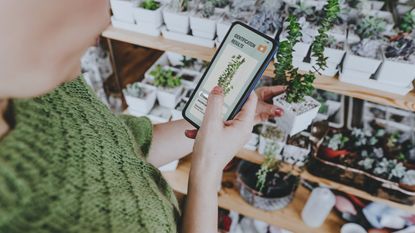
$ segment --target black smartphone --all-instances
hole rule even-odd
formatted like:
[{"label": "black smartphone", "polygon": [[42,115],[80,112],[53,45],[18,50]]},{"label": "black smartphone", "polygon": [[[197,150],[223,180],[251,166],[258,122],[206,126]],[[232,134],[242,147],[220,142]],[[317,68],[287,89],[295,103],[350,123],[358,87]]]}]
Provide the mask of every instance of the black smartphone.
[{"label": "black smartphone", "polygon": [[208,96],[213,87],[218,86],[222,87],[225,96],[223,110],[223,116],[224,120],[231,120],[240,110],[252,91],[256,86],[263,73],[274,56],[277,49],[277,42],[273,39],[262,33],[240,22],[234,22],[231,27],[201,79],[195,89],[182,113],[184,118],[198,129],[201,125],[207,105]]}]

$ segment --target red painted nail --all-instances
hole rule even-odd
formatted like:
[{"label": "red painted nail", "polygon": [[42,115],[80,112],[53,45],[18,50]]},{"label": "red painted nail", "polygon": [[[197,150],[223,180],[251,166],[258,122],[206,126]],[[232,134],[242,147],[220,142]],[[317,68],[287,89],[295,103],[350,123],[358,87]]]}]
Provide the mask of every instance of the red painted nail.
[{"label": "red painted nail", "polygon": [[275,114],[279,116],[282,116],[284,114],[284,110],[280,108],[278,108],[275,110]]}]

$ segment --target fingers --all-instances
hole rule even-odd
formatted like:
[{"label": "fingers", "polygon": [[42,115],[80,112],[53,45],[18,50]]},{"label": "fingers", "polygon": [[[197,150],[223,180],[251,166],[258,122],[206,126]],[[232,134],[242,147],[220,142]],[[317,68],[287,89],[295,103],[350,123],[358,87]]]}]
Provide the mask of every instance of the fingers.
[{"label": "fingers", "polygon": [[284,86],[271,86],[269,87],[262,87],[257,89],[256,92],[260,100],[267,100],[272,98],[282,93],[286,90],[286,87]]},{"label": "fingers", "polygon": [[192,129],[194,130],[186,130],[185,132],[185,136],[191,139],[195,139],[197,135],[198,131],[197,129]]},{"label": "fingers", "polygon": [[215,87],[214,87],[209,95],[208,100],[207,108],[205,114],[204,119],[202,124],[208,127],[212,126],[215,127],[220,125],[223,126],[223,118],[222,113],[223,109],[224,101],[223,89],[218,86],[217,86]]},{"label": "fingers", "polygon": [[241,122],[243,123],[252,124],[255,118],[256,110],[258,99],[257,95],[253,92],[250,96],[240,112],[237,115],[234,120],[235,121]]},{"label": "fingers", "polygon": [[284,114],[284,110],[274,105],[265,103],[266,102],[259,101],[257,106],[256,113],[255,123],[260,123],[261,121],[265,121],[275,117],[280,117]]}]

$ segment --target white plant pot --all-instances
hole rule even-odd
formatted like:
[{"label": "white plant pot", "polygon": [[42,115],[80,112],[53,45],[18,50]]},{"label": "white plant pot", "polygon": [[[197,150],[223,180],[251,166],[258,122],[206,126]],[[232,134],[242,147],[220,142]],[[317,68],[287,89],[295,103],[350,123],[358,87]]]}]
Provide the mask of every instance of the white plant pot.
[{"label": "white plant pot", "polygon": [[[320,71],[321,74],[325,76],[331,77],[335,76],[338,72],[339,68],[338,69],[339,65],[340,64],[345,53],[345,51],[336,49],[326,48],[325,48],[324,52],[324,56],[328,58],[327,61],[327,67],[323,70]],[[314,71],[313,67],[317,67],[317,61],[315,57],[311,57],[311,62],[309,63],[304,62],[304,57],[302,57],[298,56],[298,55],[303,53],[306,48],[308,49],[309,45],[302,43],[296,48],[299,50],[299,54],[294,53],[293,62],[293,66],[299,68],[299,70],[304,71]],[[306,55],[307,53],[309,51],[306,51]]]},{"label": "white plant pot", "polygon": [[168,30],[174,32],[185,34],[189,34],[190,25],[188,12],[177,12],[166,6],[163,10],[163,15],[164,21]]},{"label": "white plant pot", "polygon": [[294,46],[293,50],[294,49],[293,57],[296,58],[300,58],[304,59],[306,56],[310,46],[312,45],[308,43],[306,43],[299,42]]},{"label": "white plant pot", "polygon": [[125,99],[129,108],[130,109],[135,112],[141,112],[144,114],[148,114],[154,106],[156,99],[157,90],[155,87],[141,83],[139,83],[139,86],[144,87],[147,92],[147,96],[143,99],[141,99],[136,97],[125,95]]},{"label": "white plant pot", "polygon": [[[187,69],[182,69],[182,71],[180,74],[181,77],[182,75],[182,82],[185,87],[187,87],[191,88],[196,86],[199,80],[202,75],[202,73],[195,71]],[[185,76],[188,77],[192,77],[191,79],[187,80],[183,77]]]},{"label": "white plant pot", "polygon": [[170,64],[170,65],[174,66],[178,66],[183,65],[182,61],[184,57],[183,55],[176,53],[172,52],[168,52],[168,50],[166,53],[168,60]]},{"label": "white plant pot", "polygon": [[196,45],[210,48],[214,48],[215,44],[215,42],[216,41],[203,38],[201,38],[185,34],[181,33],[173,32],[168,30],[164,27],[162,27],[161,32],[162,30],[162,34],[166,39],[178,41],[182,42]]},{"label": "white plant pot", "polygon": [[147,116],[151,121],[153,124],[157,124],[169,122],[171,118],[171,109],[161,106],[157,106],[152,109],[152,110]]},{"label": "white plant pot", "polygon": [[136,25],[137,24],[131,23],[125,23],[127,22],[117,20],[113,15],[111,18],[111,22],[113,27],[121,29],[135,32],[142,33],[143,30]]},{"label": "white plant pot", "polygon": [[221,20],[217,22],[217,31],[218,41],[221,42],[222,42],[225,37],[231,26],[231,24],[232,23]]},{"label": "white plant pot", "polygon": [[377,60],[375,59],[358,56],[348,53],[346,53],[346,56],[343,65],[343,73],[347,73],[349,71],[353,71],[353,72],[356,76],[357,74],[359,79],[369,79],[377,70],[381,63],[381,60]]},{"label": "white plant pot", "polygon": [[312,122],[317,115],[321,104],[309,96],[305,96],[304,102],[298,103],[289,103],[285,101],[285,94],[283,94],[273,98],[273,102],[275,106],[282,108],[284,111],[284,116],[276,118],[276,123],[282,128],[291,136],[296,134],[308,128],[308,127]]},{"label": "white plant pot", "polygon": [[211,40],[215,38],[216,32],[216,22],[212,17],[210,18],[203,18],[193,13],[190,17],[190,27],[192,31],[193,36],[207,39]]},{"label": "white plant pot", "polygon": [[285,145],[285,142],[283,141],[274,141],[276,140],[266,138],[261,135],[259,136],[258,153],[265,155],[267,151],[266,150],[268,144],[274,143],[278,146],[277,147],[274,153],[277,155],[277,158],[281,158],[281,152]]},{"label": "white plant pot", "polygon": [[311,151],[311,145],[307,148],[303,148],[291,145],[285,145],[284,150],[282,154],[282,157],[284,162],[298,166],[304,166],[306,161],[307,161]]},{"label": "white plant pot", "polygon": [[157,98],[160,105],[161,106],[172,109],[175,108],[176,105],[183,90],[183,86],[178,87],[173,89],[158,89],[157,94]]},{"label": "white plant pot", "polygon": [[137,25],[155,28],[159,28],[163,23],[162,12],[163,7],[161,4],[158,9],[154,10],[150,10],[139,7],[135,7],[133,12],[135,21]]},{"label": "white plant pot", "polygon": [[134,9],[133,2],[129,0],[110,0],[111,8],[114,16],[113,17],[117,20],[126,23],[134,24]]},{"label": "white plant pot", "polygon": [[412,83],[415,78],[415,64],[403,63],[401,62],[385,60],[382,65],[379,71],[379,73],[377,79],[380,83],[381,82],[393,85],[400,87],[408,87]]},{"label": "white plant pot", "polygon": [[159,167],[159,170],[162,172],[169,172],[176,171],[177,168],[179,163],[179,160],[176,160],[172,162],[161,167]]}]

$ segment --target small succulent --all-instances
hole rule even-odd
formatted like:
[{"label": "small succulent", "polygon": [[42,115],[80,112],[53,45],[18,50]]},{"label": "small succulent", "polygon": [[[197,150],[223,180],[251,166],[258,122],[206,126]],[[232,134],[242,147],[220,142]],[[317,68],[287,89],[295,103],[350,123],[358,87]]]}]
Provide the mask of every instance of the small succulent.
[{"label": "small succulent", "polygon": [[228,0],[210,0],[214,5],[216,7],[221,8],[225,7],[230,4],[230,1]]},{"label": "small succulent", "polygon": [[142,99],[145,98],[147,93],[146,92],[145,88],[139,85],[141,84],[137,82],[133,84],[128,84],[126,88],[124,90],[123,88],[123,93],[125,96],[129,96],[138,98]]},{"label": "small succulent", "polygon": [[263,125],[264,129],[262,133],[261,132],[261,136],[268,139],[277,140],[283,140],[285,136],[285,134],[281,129],[276,126],[268,125]]},{"label": "small succulent", "polygon": [[371,170],[372,169],[375,162],[375,159],[371,158],[364,158],[363,160],[359,161],[358,166],[359,164],[362,168],[363,166],[363,169],[367,170]]},{"label": "small succulent", "polygon": [[387,24],[387,23],[384,19],[372,16],[367,16],[360,21],[359,21],[357,25],[356,32],[362,39],[368,38],[373,39],[377,39],[381,38],[381,34],[385,31]]},{"label": "small succulent", "polygon": [[333,150],[337,150],[342,149],[344,148],[347,142],[349,142],[350,139],[346,136],[341,133],[337,133],[330,137],[325,138],[328,139],[329,139],[327,146]]},{"label": "small succulent", "polygon": [[187,11],[189,6],[189,0],[174,0],[171,2],[173,9],[174,9],[178,11],[183,12]]},{"label": "small succulent", "polygon": [[401,22],[399,26],[400,29],[404,32],[412,32],[415,28],[415,12],[409,11],[402,17]]},{"label": "small succulent", "polygon": [[393,41],[386,47],[385,52],[385,56],[388,58],[400,58],[403,60],[408,60],[411,55],[415,54],[415,43],[413,39],[411,38],[405,38],[403,37],[395,41]]},{"label": "small succulent", "polygon": [[262,33],[274,33],[281,25],[279,18],[280,18],[279,14],[277,12],[269,11],[263,11],[256,13],[251,19],[249,23],[250,26],[256,29]]},{"label": "small succulent", "polygon": [[414,186],[415,184],[415,170],[408,170],[402,178],[401,181],[401,183],[411,186]]},{"label": "small succulent", "polygon": [[208,18],[212,16],[213,15],[215,10],[215,6],[213,2],[212,1],[208,1],[204,3],[202,10],[202,15],[204,18]]},{"label": "small succulent", "polygon": [[383,158],[377,165],[376,163],[376,167],[374,170],[374,174],[384,176],[391,180],[396,178],[398,179],[402,178],[405,174],[406,170],[402,163],[401,163],[396,160],[389,160],[385,158]]},{"label": "small succulent", "polygon": [[169,68],[164,68],[160,65],[157,65],[156,69],[155,69],[149,73],[154,76],[154,85],[157,87],[167,88],[170,89],[175,88],[181,85],[181,77],[175,74],[173,70]]},{"label": "small succulent", "polygon": [[155,1],[156,0],[145,0],[139,4],[139,7],[149,10],[156,10],[160,7],[160,3]]}]

